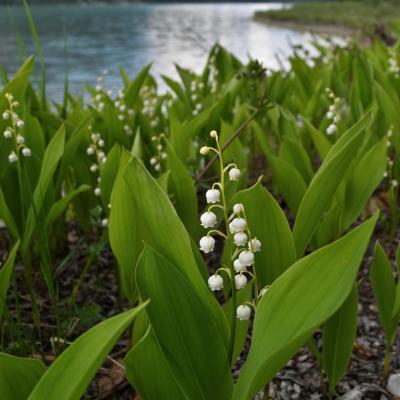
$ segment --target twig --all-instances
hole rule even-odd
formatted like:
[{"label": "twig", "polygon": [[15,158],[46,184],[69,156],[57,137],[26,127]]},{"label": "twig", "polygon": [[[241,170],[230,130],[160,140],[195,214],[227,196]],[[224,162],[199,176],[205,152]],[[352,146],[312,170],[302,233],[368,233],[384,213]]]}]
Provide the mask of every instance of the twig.
[{"label": "twig", "polygon": [[[263,81],[263,92],[258,103],[257,107],[247,120],[242,123],[221,147],[221,153],[223,153],[229,146],[248,126],[261,110],[264,104],[264,100],[266,95],[266,76],[264,76]],[[197,175],[197,180],[200,180],[205,173],[213,164],[218,158],[216,154]]]}]

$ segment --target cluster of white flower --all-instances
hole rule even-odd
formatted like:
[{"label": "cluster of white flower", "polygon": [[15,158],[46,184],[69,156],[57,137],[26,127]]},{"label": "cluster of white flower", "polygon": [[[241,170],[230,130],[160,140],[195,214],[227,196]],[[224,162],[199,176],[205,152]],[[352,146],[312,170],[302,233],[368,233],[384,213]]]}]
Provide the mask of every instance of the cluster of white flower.
[{"label": "cluster of white flower", "polygon": [[165,150],[163,143],[163,141],[165,136],[162,132],[162,134],[155,136],[152,137],[152,141],[156,143],[156,153],[150,160],[150,165],[156,170],[154,171],[160,172],[161,170],[162,162],[168,158],[168,154]]},{"label": "cluster of white flower", "polygon": [[400,74],[400,68],[397,57],[396,52],[393,50],[391,50],[389,56],[389,71],[397,78],[399,78]]},{"label": "cluster of white flower", "polygon": [[[108,70],[103,70],[101,74],[97,78],[97,83],[95,88],[96,92],[94,96],[92,96],[91,101],[95,109],[99,112],[103,112],[105,107],[105,103],[106,95],[103,88],[103,83],[105,79],[108,74]],[[112,95],[112,91],[108,91],[108,95]]]},{"label": "cluster of white flower", "polygon": [[[225,271],[234,284],[237,291],[245,287],[248,281],[246,274],[252,276],[254,275],[247,268],[254,266],[255,258],[254,254],[261,250],[261,243],[256,237],[252,238],[246,219],[244,207],[242,204],[234,204],[232,212],[228,218],[227,213],[224,191],[224,176],[227,172],[231,181],[236,181],[240,178],[241,172],[234,163],[223,168],[221,156],[220,158],[221,166],[221,182],[214,183],[210,189],[206,191],[206,200],[209,205],[207,209],[200,217],[200,223],[206,229],[210,229],[205,236],[202,237],[199,242],[200,250],[207,254],[213,251],[216,243],[213,235],[218,235],[223,237],[228,240],[232,240],[236,248],[232,256],[232,269],[225,266],[218,269],[208,280],[208,285],[212,291],[217,291],[223,289],[224,281],[219,271]],[[217,216],[212,210],[216,208],[223,209],[228,231],[226,235],[215,228],[217,224]],[[248,305],[244,304],[238,307],[236,311],[237,318],[241,320],[248,319],[251,313],[251,309]],[[216,140],[218,148],[206,147],[202,147],[200,151],[201,155],[205,155],[214,150],[220,157],[221,155],[218,140],[218,136],[216,131],[211,131],[210,136]],[[231,277],[231,271],[235,271],[235,276]]]},{"label": "cluster of white flower", "polygon": [[340,115],[338,107],[340,102],[340,98],[336,97],[332,90],[328,88],[327,87],[326,92],[329,98],[332,102],[326,115],[327,119],[331,121],[331,122],[326,131],[327,135],[332,135],[337,132],[338,126],[340,122]]},{"label": "cluster of white flower", "polygon": [[148,86],[143,86],[140,92],[141,96],[143,99],[143,104],[142,113],[148,117],[151,121],[151,127],[156,128],[159,123],[159,119],[156,116],[157,97],[156,88]]},{"label": "cluster of white flower", "polygon": [[190,87],[191,91],[191,99],[193,108],[192,115],[194,116],[201,112],[203,108],[203,106],[201,102],[202,93],[204,88],[204,83],[200,81],[200,82],[195,81],[197,80],[193,80]]},{"label": "cluster of white flower", "polygon": [[[97,184],[94,190],[95,196],[99,198],[101,195],[100,181],[101,183],[100,171],[102,167],[107,161],[107,157],[105,151],[104,152],[105,143],[100,133],[93,133],[91,125],[90,127],[89,125],[90,139],[91,144],[87,147],[86,151],[89,156],[94,158],[94,162],[90,165],[90,172],[97,175]],[[102,206],[99,204],[97,207],[97,212],[98,216],[105,215],[105,213]],[[105,227],[108,226],[108,219],[105,217],[103,217],[100,222],[101,226]]]},{"label": "cluster of white flower", "polygon": [[[393,188],[397,188],[399,184],[398,180],[394,178],[393,167],[394,167],[394,163],[392,159],[389,154],[387,158],[387,170],[384,172],[383,177],[384,179],[388,179],[390,184]],[[387,147],[390,148],[391,146],[391,139],[393,135],[393,127],[392,127],[388,130],[387,135]]]},{"label": "cluster of white flower", "polygon": [[127,107],[125,103],[124,94],[123,90],[119,90],[118,93],[118,98],[114,101],[114,105],[118,111],[119,112],[118,116],[118,120],[124,123],[124,129],[126,133],[130,136],[134,135],[133,134],[133,131],[129,123],[132,118],[134,113],[133,109]]},{"label": "cluster of white flower", "polygon": [[15,107],[19,107],[19,102],[15,100],[12,94],[6,92],[5,96],[9,104],[8,109],[5,110],[2,115],[3,120],[9,123],[5,130],[3,134],[6,139],[13,139],[15,146],[13,150],[9,153],[8,158],[9,163],[14,163],[18,161],[20,151],[24,157],[30,157],[32,153],[30,148],[27,147],[25,143],[25,137],[23,133],[24,125],[24,121],[20,117],[15,111]]}]

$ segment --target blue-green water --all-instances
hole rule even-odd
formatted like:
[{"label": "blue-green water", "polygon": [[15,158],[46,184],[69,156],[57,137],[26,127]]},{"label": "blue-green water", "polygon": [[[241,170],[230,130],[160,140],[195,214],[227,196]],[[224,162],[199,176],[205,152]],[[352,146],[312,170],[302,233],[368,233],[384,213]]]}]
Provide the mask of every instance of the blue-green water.
[{"label": "blue-green water", "polygon": [[[105,69],[109,71],[105,85],[111,88],[121,86],[118,68],[120,64],[132,76],[148,63],[153,62],[153,72],[158,76],[162,74],[175,74],[174,67],[175,62],[197,71],[201,70],[211,45],[218,41],[232,51],[242,60],[246,60],[248,54],[261,60],[269,67],[277,67],[276,53],[283,57],[291,52],[289,41],[293,43],[304,43],[310,39],[308,34],[266,25],[253,21],[251,17],[255,10],[278,7],[279,4],[248,4],[175,4],[163,5],[133,4],[77,6],[73,5],[33,6],[32,11],[36,23],[44,53],[47,71],[49,96],[55,98],[60,98],[62,94],[64,74],[66,66],[64,55],[64,29],[67,34],[68,52],[68,65],[71,90],[76,93],[86,83],[94,84],[97,76]],[[13,73],[21,60],[13,27],[9,17],[8,8],[0,6],[0,64],[4,65],[9,73]],[[17,29],[26,43],[27,53],[33,53],[34,49],[27,21],[22,8],[16,7],[10,9]]]}]

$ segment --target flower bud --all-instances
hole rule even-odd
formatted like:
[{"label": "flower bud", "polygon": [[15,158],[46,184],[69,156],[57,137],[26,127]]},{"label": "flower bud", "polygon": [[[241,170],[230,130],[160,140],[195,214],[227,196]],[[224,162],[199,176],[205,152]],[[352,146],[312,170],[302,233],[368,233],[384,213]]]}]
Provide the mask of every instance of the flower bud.
[{"label": "flower bud", "polygon": [[328,114],[327,112],[326,117],[330,120],[332,120],[334,117],[334,112],[330,111],[328,111]]},{"label": "flower bud", "polygon": [[238,319],[242,321],[243,320],[247,320],[249,319],[251,314],[251,310],[249,306],[245,305],[239,305],[241,306],[237,307],[236,314]]},{"label": "flower bud", "polygon": [[236,203],[233,207],[233,212],[236,214],[238,214],[242,212],[243,210],[243,205],[239,203],[237,205]]},{"label": "flower bud", "polygon": [[202,146],[204,147],[201,147],[200,152],[201,155],[207,155],[209,153],[210,149],[210,148],[206,146]]},{"label": "flower bud", "polygon": [[213,129],[210,133],[210,137],[212,138],[216,138],[218,135],[216,131],[214,130]]},{"label": "flower bud", "polygon": [[234,242],[236,246],[241,247],[239,246],[244,246],[246,243],[248,238],[245,232],[239,232],[234,234]]},{"label": "flower bud", "polygon": [[91,147],[88,147],[86,151],[88,155],[93,155],[95,150],[94,149],[94,148],[90,146]]},{"label": "flower bud", "polygon": [[332,125],[329,125],[326,131],[327,134],[330,135],[334,134],[337,130],[337,126],[334,124],[330,124]]},{"label": "flower bud", "polygon": [[167,151],[166,153],[165,151],[161,153],[161,158],[164,160],[168,158],[168,156]]},{"label": "flower bud", "polygon": [[229,229],[232,234],[242,231],[245,229],[247,224],[245,219],[241,218],[235,218],[230,222],[229,227]]},{"label": "flower bud", "polygon": [[242,251],[239,255],[239,259],[241,263],[245,266],[249,266],[253,265],[254,261],[254,254],[250,251]]},{"label": "flower bud", "polygon": [[209,189],[208,191],[207,189],[206,195],[207,203],[216,203],[220,201],[220,191],[217,189]]},{"label": "flower bud", "polygon": [[240,260],[239,259],[235,259],[233,264],[234,268],[237,273],[242,272],[246,270],[246,266],[242,264]]},{"label": "flower bud", "polygon": [[157,159],[156,157],[152,157],[150,160],[150,165],[154,166],[155,165],[157,164]]},{"label": "flower bud", "polygon": [[31,150],[27,147],[25,147],[22,149],[22,153],[24,157],[30,157],[31,155]]},{"label": "flower bud", "polygon": [[13,163],[17,161],[18,159],[18,158],[15,152],[13,151],[9,154],[8,159],[9,163]]},{"label": "flower bud", "polygon": [[11,138],[12,136],[12,131],[8,129],[7,128],[4,132],[4,134],[3,134],[6,139]]},{"label": "flower bud", "polygon": [[4,120],[8,120],[10,117],[10,115],[8,111],[5,111],[2,115],[2,116]]},{"label": "flower bud", "polygon": [[20,120],[18,120],[16,124],[17,127],[19,128],[23,128],[24,126],[24,121]]},{"label": "flower bud", "polygon": [[208,212],[203,213],[200,218],[201,222],[201,224],[205,229],[214,227],[217,222],[217,216],[212,212],[206,211]]},{"label": "flower bud", "polygon": [[159,172],[161,170],[161,166],[159,163],[154,166],[155,171]]},{"label": "flower bud", "polygon": [[94,192],[95,196],[100,196],[101,192],[101,190],[98,186],[97,188],[95,188]]},{"label": "flower bud", "polygon": [[109,219],[106,218],[102,219],[101,223],[102,227],[104,227],[108,226],[108,220]]},{"label": "flower bud", "polygon": [[213,237],[209,236],[205,236],[201,238],[199,242],[200,248],[200,250],[207,254],[208,253],[214,250],[215,243],[215,239]]},{"label": "flower bud", "polygon": [[240,171],[238,168],[234,167],[229,170],[229,177],[231,181],[237,181],[240,177],[241,172]]},{"label": "flower bud", "polygon": [[100,147],[104,147],[104,143],[105,145],[104,140],[100,139],[98,142],[98,146]]},{"label": "flower bud", "polygon": [[241,274],[237,274],[239,275],[235,275],[235,285],[237,290],[241,289],[245,287],[247,283],[247,279],[245,275]]},{"label": "flower bud", "polygon": [[17,136],[16,140],[18,144],[24,144],[25,140],[25,138],[21,135],[17,135]]},{"label": "flower bud", "polygon": [[90,171],[93,173],[97,171],[98,167],[96,164],[92,164],[90,168]]},{"label": "flower bud", "polygon": [[223,287],[223,278],[219,275],[211,275],[208,280],[208,284],[211,290],[213,291],[217,291],[222,289]]},{"label": "flower bud", "polygon": [[256,238],[252,239],[251,239],[248,244],[248,249],[253,252],[259,252],[261,249],[261,242]]}]

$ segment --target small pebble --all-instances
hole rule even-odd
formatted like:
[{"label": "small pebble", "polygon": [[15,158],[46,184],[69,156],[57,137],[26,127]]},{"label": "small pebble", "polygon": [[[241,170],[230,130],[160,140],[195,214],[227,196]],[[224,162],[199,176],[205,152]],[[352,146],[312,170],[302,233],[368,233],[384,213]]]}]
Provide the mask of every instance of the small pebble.
[{"label": "small pebble", "polygon": [[390,375],[388,381],[387,385],[387,389],[391,394],[395,396],[400,397],[400,374],[398,373],[399,374],[394,374]]}]

